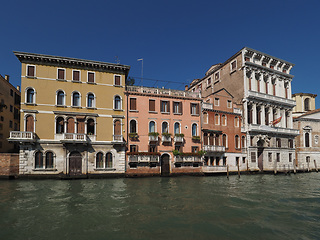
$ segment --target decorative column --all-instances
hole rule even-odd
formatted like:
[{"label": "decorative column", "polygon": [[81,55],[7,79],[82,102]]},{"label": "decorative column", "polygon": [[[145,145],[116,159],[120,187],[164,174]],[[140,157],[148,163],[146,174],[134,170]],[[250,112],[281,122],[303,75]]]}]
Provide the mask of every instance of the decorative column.
[{"label": "decorative column", "polygon": [[287,128],[293,129],[291,128],[293,128],[293,124],[292,111],[288,111],[288,124]]},{"label": "decorative column", "polygon": [[257,124],[257,108],[256,103],[252,103],[252,122],[253,124]]},{"label": "decorative column", "polygon": [[273,107],[271,106],[269,106],[269,112],[268,110],[269,118],[269,126],[270,124],[274,119],[273,118]]},{"label": "decorative column", "polygon": [[261,111],[260,117],[261,121],[261,125],[265,125],[265,106],[263,103],[260,107]]},{"label": "decorative column", "polygon": [[281,109],[280,112],[281,116],[282,116],[280,124],[280,128],[281,127],[285,128],[286,127],[285,124],[286,126],[285,120],[286,122],[286,113],[285,109]]}]

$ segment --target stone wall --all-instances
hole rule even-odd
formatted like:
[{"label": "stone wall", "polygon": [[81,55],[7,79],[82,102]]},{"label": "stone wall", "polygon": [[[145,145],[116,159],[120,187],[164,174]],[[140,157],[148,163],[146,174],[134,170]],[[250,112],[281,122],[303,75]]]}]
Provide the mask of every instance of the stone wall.
[{"label": "stone wall", "polygon": [[0,178],[11,178],[11,177],[15,178],[18,176],[19,170],[19,154],[4,153],[0,153]]}]

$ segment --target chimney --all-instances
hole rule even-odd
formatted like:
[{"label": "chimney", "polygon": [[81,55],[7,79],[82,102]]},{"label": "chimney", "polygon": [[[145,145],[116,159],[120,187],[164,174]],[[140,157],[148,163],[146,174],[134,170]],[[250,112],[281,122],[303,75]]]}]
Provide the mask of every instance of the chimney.
[{"label": "chimney", "polygon": [[16,88],[19,92],[20,90],[20,86],[18,84]]},{"label": "chimney", "polygon": [[185,91],[189,90],[188,89],[188,85],[185,85]]},{"label": "chimney", "polygon": [[9,78],[10,76],[9,75],[5,75],[5,81],[6,79],[9,83]]}]

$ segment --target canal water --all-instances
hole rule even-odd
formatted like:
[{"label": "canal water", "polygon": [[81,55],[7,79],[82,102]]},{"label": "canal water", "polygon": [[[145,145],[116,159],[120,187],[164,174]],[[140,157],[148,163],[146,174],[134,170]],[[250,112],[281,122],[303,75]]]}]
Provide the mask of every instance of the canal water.
[{"label": "canal water", "polygon": [[307,174],[275,175],[243,175],[240,179],[236,176],[230,176],[229,181],[226,176],[206,177],[195,177],[116,179],[73,180],[26,180],[0,181],[0,239],[129,239],[282,239],[320,239],[320,173],[305,173]]}]

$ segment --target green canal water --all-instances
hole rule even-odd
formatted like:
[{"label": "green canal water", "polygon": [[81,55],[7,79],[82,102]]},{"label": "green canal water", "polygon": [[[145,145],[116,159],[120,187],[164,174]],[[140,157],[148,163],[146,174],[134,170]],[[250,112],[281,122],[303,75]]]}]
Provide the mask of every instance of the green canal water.
[{"label": "green canal water", "polygon": [[0,181],[0,239],[152,239],[285,239],[320,239],[320,173],[277,175],[248,175],[239,177],[230,175],[229,181],[226,176],[210,177],[193,177],[121,179],[68,180],[6,180]]}]

